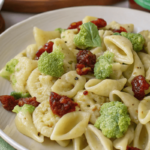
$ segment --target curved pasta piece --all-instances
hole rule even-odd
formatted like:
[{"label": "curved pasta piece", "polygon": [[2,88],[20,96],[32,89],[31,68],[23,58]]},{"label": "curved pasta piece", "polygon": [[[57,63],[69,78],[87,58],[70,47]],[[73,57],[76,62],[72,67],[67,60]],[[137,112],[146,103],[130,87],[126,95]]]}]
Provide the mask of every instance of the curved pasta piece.
[{"label": "curved pasta piece", "polygon": [[133,24],[121,24],[115,21],[113,21],[104,28],[109,29],[116,29],[116,30],[121,28],[119,27],[124,27],[127,31],[127,32],[131,33],[129,32],[133,32],[134,26]]},{"label": "curved pasta piece", "polygon": [[132,86],[127,86],[129,87],[125,87],[122,91],[128,93],[133,96],[134,96],[134,92],[132,90]]},{"label": "curved pasta piece", "polygon": [[128,83],[130,86],[132,79],[133,81],[133,78],[140,75],[145,76],[145,72],[144,67],[141,61],[136,52],[133,51],[133,53],[134,63],[130,66],[129,67],[124,73],[123,75],[128,79]]},{"label": "curved pasta piece", "polygon": [[133,144],[133,146],[138,148],[142,150],[149,150],[150,146],[150,123],[148,123],[144,125],[143,125],[139,123],[136,128],[135,130],[135,134]]},{"label": "curved pasta piece", "polygon": [[128,108],[128,110],[130,114],[131,120],[136,123],[140,122],[138,120],[138,108],[139,102],[136,98],[131,95],[127,93],[118,91],[119,90],[115,90],[111,92],[109,96],[111,102],[112,101],[122,101]]},{"label": "curved pasta piece", "polygon": [[74,139],[73,140],[73,149],[76,150],[82,150],[87,147],[87,142],[85,136],[86,135],[83,135]]},{"label": "curved pasta piece", "polygon": [[132,126],[130,126],[124,136],[120,138],[113,141],[113,146],[117,149],[122,150],[126,150],[127,146],[133,141],[134,137],[134,127]]},{"label": "curved pasta piece", "polygon": [[95,94],[108,97],[110,92],[114,90],[122,90],[127,81],[128,80],[124,78],[122,79],[115,80],[109,79],[102,80],[96,79],[92,79],[88,81],[85,85],[85,89],[88,91],[95,93]]},{"label": "curved pasta piece", "polygon": [[29,137],[40,143],[44,142],[44,137],[43,135],[39,135],[39,134],[35,127],[33,123],[31,114],[29,112],[25,112],[25,113],[21,111],[16,115],[15,122],[16,126],[19,131],[20,132]]},{"label": "curved pasta piece", "polygon": [[19,60],[17,61],[19,61],[17,65],[15,67],[15,72],[11,74],[10,79],[13,90],[17,92],[27,92],[26,85],[28,83],[26,83],[29,76],[34,69],[37,68],[37,60],[32,60],[26,57],[21,57],[17,59]]},{"label": "curved pasta piece", "polygon": [[56,38],[60,38],[60,32],[58,31],[44,31],[36,27],[34,27],[33,30],[34,38],[38,47],[40,47],[44,45],[44,44],[48,42],[48,40],[51,40]]},{"label": "curved pasta piece", "polygon": [[110,73],[110,78],[113,79],[120,79],[122,75],[122,72],[126,71],[128,67],[128,65],[126,65],[118,63],[113,63],[112,66],[112,70],[113,70],[111,74]]},{"label": "curved pasta piece", "polygon": [[110,140],[103,135],[102,132],[92,125],[88,125],[88,126],[85,133],[86,138],[88,143],[91,150],[113,150],[113,146],[111,140]]},{"label": "curved pasta piece", "polygon": [[144,50],[149,54],[150,54],[150,31],[148,30],[144,30],[139,33],[144,37],[144,38],[146,42],[145,42],[144,46]]},{"label": "curved pasta piece", "polygon": [[83,24],[91,21],[99,19],[96,17],[91,16],[87,16],[83,18],[83,21],[82,19]]},{"label": "curved pasta piece", "polygon": [[33,70],[29,77],[27,81],[27,89],[32,97],[36,97],[36,100],[39,102],[41,102],[45,100],[49,100],[49,97],[52,90],[51,89],[52,85],[53,86],[55,79],[54,81],[54,77],[47,75],[45,75],[41,74],[41,73],[38,69],[37,67],[35,70]]},{"label": "curved pasta piece", "polygon": [[63,147],[67,147],[69,145],[70,141],[71,140],[65,140],[61,141],[56,141],[59,145]]},{"label": "curved pasta piece", "polygon": [[138,110],[138,118],[141,124],[145,124],[149,122],[150,120],[150,96],[147,97],[146,97],[139,103]]},{"label": "curved pasta piece", "polygon": [[58,38],[54,40],[53,51],[57,51],[59,49],[64,55],[64,66],[65,72],[67,72],[71,70],[75,70],[76,58],[72,51],[69,50],[64,41],[64,40]]},{"label": "curved pasta piece", "polygon": [[74,49],[76,48],[74,41],[74,36],[78,33],[78,29],[68,29],[70,30],[66,30],[61,33],[61,40],[62,38],[65,42],[67,46],[74,54],[76,57],[76,53],[79,51]]},{"label": "curved pasta piece", "polygon": [[51,135],[55,125],[58,121],[60,118],[60,117],[54,114],[53,113],[50,108],[50,106],[49,101],[44,101],[37,107],[36,107],[33,113],[33,122],[38,132],[45,136],[50,138]]},{"label": "curved pasta piece", "polygon": [[84,92],[88,92],[84,90],[81,91],[79,91],[74,98],[73,98],[75,102],[77,102],[80,107],[81,111],[89,112],[91,114],[90,118],[90,122],[93,124],[95,124],[96,120],[100,115],[99,110],[100,112],[100,107],[101,107],[103,103],[107,102],[110,100],[106,97],[100,96],[95,94],[91,92],[90,93],[89,91],[87,95],[84,95]]},{"label": "curved pasta piece", "polygon": [[84,86],[84,85],[86,82],[86,78],[77,74],[76,71],[71,71],[65,74],[59,79],[56,81],[52,87],[52,91],[58,93],[58,94],[67,96],[71,98],[75,96],[78,91],[83,90]]},{"label": "curved pasta piece", "polygon": [[132,45],[130,41],[126,38],[122,36],[117,35],[113,35],[111,36],[107,36],[104,38],[104,42],[106,45],[107,49],[115,54],[114,59],[117,62],[128,64],[132,64],[133,62]]},{"label": "curved pasta piece", "polygon": [[91,150],[89,146],[87,146],[87,147],[82,150]]},{"label": "curved pasta piece", "polygon": [[74,112],[68,113],[66,114],[62,117],[60,119],[55,126],[53,131],[51,135],[51,139],[54,140],[64,140],[76,138],[80,136],[85,132],[85,128],[87,127],[89,121],[90,115],[91,114],[84,112],[80,111],[76,111]]}]

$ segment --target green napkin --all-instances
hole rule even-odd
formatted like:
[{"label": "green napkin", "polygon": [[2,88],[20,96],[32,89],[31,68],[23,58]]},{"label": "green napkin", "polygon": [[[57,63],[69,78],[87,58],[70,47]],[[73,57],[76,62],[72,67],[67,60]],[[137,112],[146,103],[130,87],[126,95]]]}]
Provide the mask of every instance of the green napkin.
[{"label": "green napkin", "polygon": [[6,142],[0,137],[0,150],[16,150]]}]

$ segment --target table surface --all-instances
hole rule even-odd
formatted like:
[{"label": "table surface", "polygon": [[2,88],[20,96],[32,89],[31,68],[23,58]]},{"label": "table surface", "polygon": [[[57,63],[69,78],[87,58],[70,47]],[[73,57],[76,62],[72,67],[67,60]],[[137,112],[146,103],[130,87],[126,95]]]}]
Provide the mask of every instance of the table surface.
[{"label": "table surface", "polygon": [[[15,24],[20,22],[24,20],[37,14],[37,13],[32,14],[28,13],[18,13],[10,12],[2,11],[1,13],[5,21],[5,23],[6,29],[7,29]],[[128,1],[123,1],[125,2],[121,2],[110,6],[116,7],[120,7],[129,8],[129,4]],[[0,137],[0,150],[11,150],[11,148],[6,144],[8,143],[5,143]]]}]

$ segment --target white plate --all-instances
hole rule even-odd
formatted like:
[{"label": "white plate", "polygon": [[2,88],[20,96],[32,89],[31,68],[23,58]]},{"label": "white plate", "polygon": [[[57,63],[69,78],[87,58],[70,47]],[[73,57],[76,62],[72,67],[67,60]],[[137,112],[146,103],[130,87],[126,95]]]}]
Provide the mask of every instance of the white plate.
[{"label": "white plate", "polygon": [[[106,7],[94,6],[96,7],[90,6],[92,7],[76,7],[64,9],[57,10],[44,13],[41,14],[28,19],[10,28],[6,31],[0,36],[0,69],[12,58],[17,54],[23,50],[30,44],[35,43],[33,36],[33,27],[36,26],[44,30],[53,30],[58,27],[67,28],[70,23],[81,20],[87,15],[94,16],[105,19],[108,23],[114,20],[120,23],[133,23],[135,26],[135,32],[138,32],[142,30],[150,30],[150,14],[143,12],[124,8]],[[25,136],[18,132],[15,126],[14,122],[15,114],[14,114],[3,109],[1,103],[0,106],[0,135],[9,143],[19,150],[28,150],[26,149],[35,150],[71,150],[73,149],[71,145],[67,148],[63,148],[59,146],[54,142],[50,141],[50,140],[45,138],[44,144],[40,144]],[[9,82],[1,78],[0,79],[0,95],[9,94],[12,90],[10,86]]]}]

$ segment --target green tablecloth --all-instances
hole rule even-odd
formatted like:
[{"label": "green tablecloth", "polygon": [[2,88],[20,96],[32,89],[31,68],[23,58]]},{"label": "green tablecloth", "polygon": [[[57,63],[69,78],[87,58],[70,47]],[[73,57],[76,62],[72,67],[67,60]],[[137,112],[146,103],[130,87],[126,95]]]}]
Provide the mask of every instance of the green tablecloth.
[{"label": "green tablecloth", "polygon": [[0,137],[0,150],[16,150],[6,142]]}]

